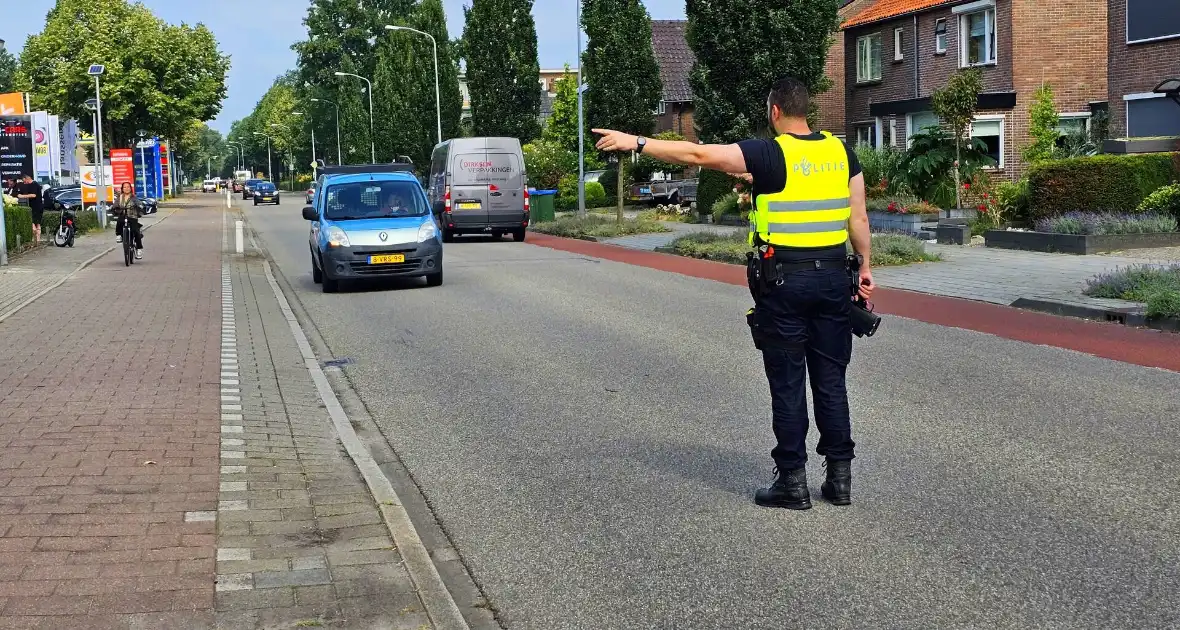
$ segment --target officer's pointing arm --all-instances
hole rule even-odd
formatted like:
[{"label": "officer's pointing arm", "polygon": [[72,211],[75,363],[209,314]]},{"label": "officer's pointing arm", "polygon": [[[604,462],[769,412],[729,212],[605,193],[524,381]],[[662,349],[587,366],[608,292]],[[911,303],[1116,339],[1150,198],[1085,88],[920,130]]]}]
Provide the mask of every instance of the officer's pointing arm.
[{"label": "officer's pointing arm", "polygon": [[[711,169],[729,173],[745,173],[747,169],[744,156],[737,144],[719,145],[705,145],[684,141],[671,141],[652,138],[647,138],[643,154],[665,162]],[[608,151],[632,151],[638,148],[638,137],[616,131],[601,129],[592,129],[593,133],[603,135],[596,145],[599,150]]]}]

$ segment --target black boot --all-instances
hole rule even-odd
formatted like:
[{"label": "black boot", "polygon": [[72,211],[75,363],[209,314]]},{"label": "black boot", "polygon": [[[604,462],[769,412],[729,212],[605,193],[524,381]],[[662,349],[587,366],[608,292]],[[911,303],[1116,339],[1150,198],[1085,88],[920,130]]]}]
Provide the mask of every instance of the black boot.
[{"label": "black boot", "polygon": [[778,476],[774,483],[768,487],[760,489],[755,493],[755,504],[765,507],[772,507],[796,510],[804,510],[812,508],[807,482],[805,466],[786,471],[778,471]]},{"label": "black boot", "polygon": [[828,459],[825,463],[827,473],[825,482],[821,486],[821,491],[824,497],[834,505],[849,505],[851,501],[851,460],[834,460]]}]

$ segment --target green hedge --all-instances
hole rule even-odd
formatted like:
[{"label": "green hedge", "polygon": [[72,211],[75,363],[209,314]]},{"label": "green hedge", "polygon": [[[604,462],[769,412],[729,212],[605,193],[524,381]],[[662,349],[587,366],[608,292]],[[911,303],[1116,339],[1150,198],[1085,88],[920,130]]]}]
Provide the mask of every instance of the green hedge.
[{"label": "green hedge", "polygon": [[711,212],[716,202],[727,195],[732,193],[737,181],[726,174],[715,170],[701,169],[699,176],[697,199],[698,214],[707,214]]},{"label": "green hedge", "polygon": [[4,215],[6,242],[6,247],[9,252],[15,250],[18,234],[22,245],[32,242],[33,234],[31,213],[28,207],[19,205],[15,206],[9,205],[4,208]]},{"label": "green hedge", "polygon": [[1031,204],[1030,215],[1031,220],[1051,217],[1074,211],[1105,212],[1130,212],[1138,208],[1145,198],[1157,189],[1180,179],[1180,154],[1157,153],[1130,155],[1103,155],[1052,161],[1031,166],[1029,174]]}]

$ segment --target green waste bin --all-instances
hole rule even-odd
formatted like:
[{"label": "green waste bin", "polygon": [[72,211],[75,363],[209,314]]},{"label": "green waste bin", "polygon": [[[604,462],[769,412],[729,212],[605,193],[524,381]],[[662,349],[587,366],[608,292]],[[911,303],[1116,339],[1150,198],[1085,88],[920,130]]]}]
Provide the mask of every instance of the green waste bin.
[{"label": "green waste bin", "polygon": [[556,190],[530,190],[531,222],[534,223],[552,221],[555,219],[555,200]]}]

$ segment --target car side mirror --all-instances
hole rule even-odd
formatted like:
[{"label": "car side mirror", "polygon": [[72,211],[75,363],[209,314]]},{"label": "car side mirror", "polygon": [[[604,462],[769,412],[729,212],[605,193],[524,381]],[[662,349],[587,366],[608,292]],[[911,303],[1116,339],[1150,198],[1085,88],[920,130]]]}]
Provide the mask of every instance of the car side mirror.
[{"label": "car side mirror", "polygon": [[302,215],[305,220],[312,221],[318,221],[318,215],[314,207],[310,206],[305,206],[302,211]]}]

